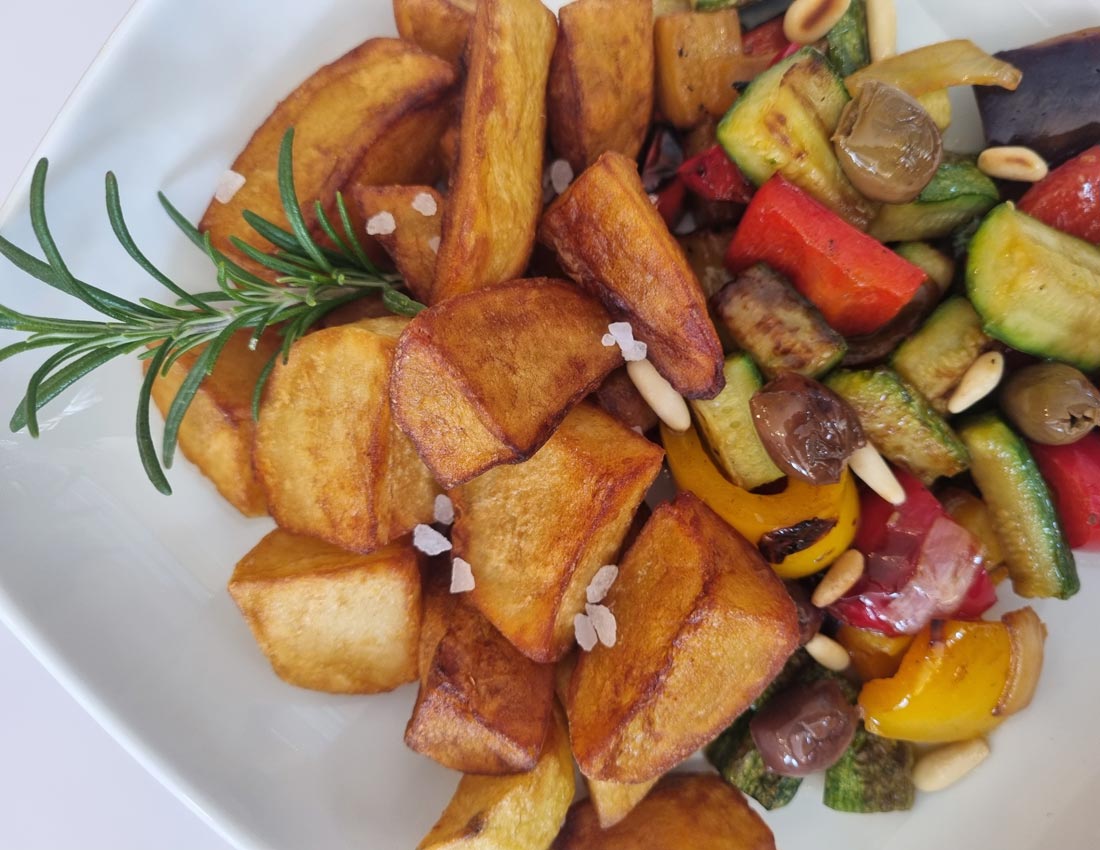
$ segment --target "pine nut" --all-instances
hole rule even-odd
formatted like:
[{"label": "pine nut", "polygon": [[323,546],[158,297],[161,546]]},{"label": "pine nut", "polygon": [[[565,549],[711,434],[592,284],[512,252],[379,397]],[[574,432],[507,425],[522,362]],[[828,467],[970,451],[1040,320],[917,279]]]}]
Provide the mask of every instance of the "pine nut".
[{"label": "pine nut", "polygon": [[1046,177],[1049,171],[1048,165],[1040,155],[1029,148],[1020,146],[989,147],[980,153],[977,163],[979,169],[988,176],[1001,179],[1022,182],[1037,182]]},{"label": "pine nut", "polygon": [[804,648],[818,664],[834,672],[841,672],[848,668],[851,660],[847,649],[836,641],[819,632],[805,644]]},{"label": "pine nut", "polygon": [[688,430],[691,424],[690,412],[684,399],[655,368],[648,359],[626,362],[628,375],[643,398],[662,422],[674,431],[682,432]]},{"label": "pine nut", "polygon": [[897,18],[894,0],[866,0],[866,12],[871,63],[886,59],[897,54]]},{"label": "pine nut", "polygon": [[1005,362],[1003,354],[998,351],[990,351],[979,356],[964,374],[948,402],[948,411],[953,414],[963,412],[988,395],[998,386],[1004,374]]},{"label": "pine nut", "polygon": [[794,0],[785,14],[783,25],[784,34],[789,41],[798,44],[811,44],[824,37],[848,10],[851,0]]},{"label": "pine nut", "polygon": [[811,600],[813,605],[819,608],[825,608],[845,595],[862,577],[865,566],[864,554],[855,549],[849,549],[840,555],[827,571],[813,592]]},{"label": "pine nut", "polygon": [[855,451],[849,458],[849,469],[880,497],[895,506],[903,504],[906,499],[906,494],[892,471],[872,444],[868,442],[865,446]]},{"label": "pine nut", "polygon": [[946,788],[963,778],[990,755],[990,749],[984,738],[979,738],[953,743],[929,752],[918,759],[912,771],[912,780],[917,789],[928,792],[938,791]]}]

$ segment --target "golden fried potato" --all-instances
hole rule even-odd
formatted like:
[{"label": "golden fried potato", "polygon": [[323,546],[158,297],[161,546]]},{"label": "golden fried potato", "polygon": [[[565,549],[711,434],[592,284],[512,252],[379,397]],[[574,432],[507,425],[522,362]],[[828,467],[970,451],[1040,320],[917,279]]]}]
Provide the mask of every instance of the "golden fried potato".
[{"label": "golden fried potato", "polygon": [[574,645],[574,616],[584,611],[586,587],[600,567],[613,562],[640,502],[660,469],[664,451],[592,405],[581,404],[568,415],[548,442],[525,463],[498,467],[451,491],[457,514],[451,535],[455,554],[470,562],[477,584],[470,597],[482,613],[524,654],[539,662],[557,661]]},{"label": "golden fried potato", "polygon": [[292,347],[289,362],[277,364],[266,387],[256,433],[254,463],[276,522],[288,531],[314,536],[351,551],[369,552],[432,520],[434,496],[440,491],[408,440],[392,422],[387,392],[397,335],[408,321],[390,316],[327,329],[304,336]]},{"label": "golden fried potato", "polygon": [[654,82],[653,13],[651,0],[576,0],[559,11],[559,35],[551,66],[547,95],[548,125],[553,148],[579,173],[609,149],[634,159],[642,148],[652,115]]},{"label": "golden fried potato", "polygon": [[790,596],[756,549],[691,493],[681,493],[673,502],[660,505],[620,564],[620,573],[605,602],[618,621],[618,640],[613,647],[600,645],[580,656],[570,684],[567,707],[574,753],[582,772],[590,778],[623,783],[641,783],[661,775],[712,738],[746,708],[770,682],[799,643],[797,617]]},{"label": "golden fried potato", "polygon": [[659,779],[655,778],[642,783],[627,784],[585,778],[591,807],[596,812],[596,819],[600,828],[608,829],[626,818],[635,807],[644,800]]},{"label": "golden fried potato", "polygon": [[775,850],[774,836],[762,819],[749,805],[742,794],[713,773],[701,774],[673,774],[666,776],[634,810],[628,818],[612,828],[607,828],[597,816],[593,800],[580,801],[570,808],[565,825],[553,846],[553,850],[709,850]]},{"label": "golden fried potato", "polygon": [[682,128],[690,128],[710,118],[721,118],[737,98],[735,83],[748,81],[763,69],[758,61],[746,56],[742,50],[740,24],[737,9],[731,8],[704,12],[689,11],[660,17],[655,25],[656,73],[656,95],[658,111],[673,125]]},{"label": "golden fried potato", "polygon": [[447,767],[466,773],[499,775],[533,770],[537,762],[551,721],[554,698],[552,666],[536,664],[522,655],[460,594],[451,594],[445,582],[436,577],[426,585],[424,617],[419,650],[420,691],[404,737],[408,746]]},{"label": "golden fried potato", "polygon": [[391,386],[394,417],[443,487],[451,488],[499,464],[516,462],[532,456],[570,409],[601,382],[608,372],[623,362],[618,349],[601,345],[609,319],[604,307],[568,282],[531,278],[475,292],[420,313],[399,341]]},{"label": "golden fried potato", "polygon": [[417,647],[421,620],[421,579],[415,551],[407,538],[365,555],[350,553],[319,540],[278,530],[270,533],[238,563],[227,587],[276,673],[290,685],[334,693],[373,693],[387,691],[417,678]]},{"label": "golden fried potato", "polygon": [[353,201],[360,217],[364,222],[381,213],[388,213],[394,217],[395,228],[391,233],[375,235],[375,239],[381,244],[406,282],[413,297],[424,303],[429,302],[439,244],[444,200],[440,194],[429,186],[377,186],[365,185],[357,188],[353,195]]},{"label": "golden fried potato", "polygon": [[573,761],[560,710],[556,709],[537,767],[528,773],[497,777],[466,775],[460,782],[453,798],[434,827],[418,846],[417,850],[547,850],[561,827],[575,791]]},{"label": "golden fried potato", "polygon": [[536,223],[542,208],[542,178],[546,123],[544,97],[551,58],[557,35],[556,17],[538,0],[481,0],[477,4],[467,52],[468,66],[459,135],[458,160],[452,175],[433,292],[433,303],[518,277],[524,272],[535,240]]},{"label": "golden fried potato", "polygon": [[605,410],[628,427],[641,429],[642,434],[657,426],[658,418],[650,406],[638,391],[626,370],[624,366],[611,372],[594,393],[595,401]]},{"label": "golden fried potato", "polygon": [[[252,455],[255,425],[252,410],[253,391],[264,367],[279,350],[281,338],[271,331],[261,337],[255,350],[248,348],[252,331],[242,331],[230,339],[217,360],[211,374],[204,379],[181,423],[178,440],[181,451],[213,483],[224,498],[246,516],[259,516],[267,513],[266,497],[253,472]],[[152,398],[162,415],[166,414],[184,379],[202,352],[201,346],[185,354],[152,387]]]},{"label": "golden fried potato", "polygon": [[476,0],[393,0],[393,8],[398,32],[402,38],[412,42],[427,51],[457,64],[462,56],[473,19]]},{"label": "golden fried potato", "polygon": [[432,173],[425,174],[424,159],[435,157],[439,138],[449,117],[456,76],[452,64],[397,39],[373,38],[313,74],[275,108],[231,166],[247,181],[227,204],[213,199],[198,227],[210,233],[212,245],[253,270],[258,265],[246,261],[230,242],[231,235],[264,252],[273,248],[242,220],[242,212],[247,209],[283,227],[287,227],[277,184],[278,150],[287,127],[294,127],[294,178],[307,223],[317,232],[313,201],[320,201],[335,223],[335,192],[365,182],[431,182]]},{"label": "golden fried potato", "polygon": [[689,398],[711,398],[724,386],[722,350],[700,286],[681,249],[646,194],[633,161],[616,153],[605,153],[568,188],[544,214],[539,238],[555,250],[564,269],[585,288],[600,296],[616,318],[631,322],[635,338],[647,342],[649,358],[660,373],[683,395]]}]

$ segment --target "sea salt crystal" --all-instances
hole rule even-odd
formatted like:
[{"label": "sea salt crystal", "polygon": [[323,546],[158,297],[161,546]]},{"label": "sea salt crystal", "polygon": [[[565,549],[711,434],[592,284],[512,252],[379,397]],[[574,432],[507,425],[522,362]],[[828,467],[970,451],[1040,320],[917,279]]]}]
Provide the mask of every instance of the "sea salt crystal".
[{"label": "sea salt crystal", "polygon": [[653,206],[657,206],[659,202],[659,196],[654,193],[649,193],[648,196],[650,202]]},{"label": "sea salt crystal", "polygon": [[636,361],[645,359],[647,355],[647,344],[634,339],[631,324],[627,322],[614,322],[608,325],[608,332],[602,339],[603,345],[608,346],[618,343],[625,361]]},{"label": "sea salt crystal", "polygon": [[601,340],[603,345],[606,347],[611,347],[617,344],[615,337],[608,333],[609,334],[604,334]]},{"label": "sea salt crystal", "polygon": [[574,621],[575,636],[578,644],[583,651],[591,651],[599,641],[598,635],[590,618],[587,614],[580,613],[575,616]]},{"label": "sea salt crystal", "polygon": [[567,161],[563,159],[557,159],[551,163],[549,170],[551,184],[555,193],[560,195],[568,188],[574,177],[573,169]]},{"label": "sea salt crystal", "polygon": [[214,196],[217,201],[222,204],[227,204],[234,198],[237,193],[246,184],[246,178],[242,175],[232,170],[226,170],[220,177],[216,185]]},{"label": "sea salt crystal", "polygon": [[475,581],[470,564],[462,558],[454,557],[452,565],[452,573],[450,591],[452,594],[461,593],[472,591],[475,587]]},{"label": "sea salt crystal", "polygon": [[441,240],[439,236],[434,236],[429,239],[427,243],[430,250],[434,253],[438,254],[439,249]]},{"label": "sea salt crystal", "polygon": [[414,197],[411,203],[412,208],[426,217],[431,217],[437,214],[438,208],[435,198],[430,194],[426,192],[421,192]]},{"label": "sea salt crystal", "polygon": [[453,503],[449,497],[440,493],[435,497],[433,513],[434,521],[446,525],[451,525],[454,521],[455,516]]},{"label": "sea salt crystal", "polygon": [[394,233],[396,226],[396,222],[394,216],[389,212],[383,211],[376,214],[369,219],[366,224],[366,233],[371,236],[388,235]]},{"label": "sea salt crystal", "polygon": [[617,638],[617,623],[613,614],[607,606],[587,604],[585,610],[587,615],[600,643],[608,647],[615,646]]},{"label": "sea salt crystal", "polygon": [[435,556],[450,550],[452,546],[451,542],[443,535],[427,524],[418,524],[413,530],[413,544],[416,549],[430,556]]},{"label": "sea salt crystal", "polygon": [[619,568],[615,565],[605,565],[600,568],[593,577],[588,586],[586,592],[587,602],[593,604],[602,602],[619,574]]}]

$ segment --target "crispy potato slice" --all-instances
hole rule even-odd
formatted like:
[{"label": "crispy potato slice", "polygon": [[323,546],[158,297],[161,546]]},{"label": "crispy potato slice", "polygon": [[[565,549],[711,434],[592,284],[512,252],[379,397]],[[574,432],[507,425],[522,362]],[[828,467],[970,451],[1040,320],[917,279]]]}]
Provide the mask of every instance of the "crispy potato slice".
[{"label": "crispy potato slice", "polygon": [[477,584],[470,597],[482,613],[524,654],[539,662],[557,661],[574,645],[574,616],[584,610],[586,589],[597,569],[613,561],[640,502],[660,469],[664,452],[596,407],[583,403],[568,415],[548,442],[528,462],[495,468],[450,492],[457,512],[451,536],[455,554],[470,562]]},{"label": "crispy potato slice", "polygon": [[658,417],[638,391],[624,366],[610,373],[596,391],[594,395],[596,402],[605,410],[628,427],[639,429],[644,434],[658,425]]},{"label": "crispy potato slice", "polygon": [[627,819],[612,828],[607,828],[597,816],[595,799],[578,802],[570,808],[566,823],[553,846],[553,850],[704,850],[775,850],[774,836],[762,819],[749,805],[741,793],[713,773],[703,774],[674,774],[666,776]]},{"label": "crispy potato slice", "polygon": [[388,213],[394,217],[395,228],[391,233],[375,235],[375,239],[383,246],[407,284],[412,296],[427,304],[430,296],[439,245],[444,200],[440,194],[429,186],[377,186],[363,185],[354,190],[353,200],[359,215],[364,222],[381,213]]},{"label": "crispy potato slice", "polygon": [[393,8],[398,32],[402,38],[414,43],[424,50],[457,64],[462,57],[470,27],[473,20],[476,0],[393,0]]},{"label": "crispy potato slice", "polygon": [[554,699],[552,666],[536,664],[519,653],[462,595],[450,594],[445,582],[436,577],[425,587],[425,606],[419,653],[420,691],[404,737],[408,746],[445,766],[465,773],[497,775],[529,771],[536,766],[551,720]]},{"label": "crispy potato slice", "polygon": [[[252,412],[253,391],[264,367],[280,348],[281,340],[274,332],[262,335],[255,350],[249,348],[251,331],[242,331],[230,339],[222,351],[211,374],[204,379],[181,424],[178,441],[183,454],[213,483],[224,498],[246,516],[260,516],[267,513],[266,497],[253,472],[252,457],[255,425]],[[202,348],[196,348],[182,356],[163,377],[157,379],[152,388],[152,398],[162,415],[166,414],[184,379],[202,352]]]},{"label": "crispy potato slice", "polygon": [[528,773],[499,777],[466,775],[460,782],[453,798],[434,827],[418,846],[417,850],[547,850],[559,831],[575,791],[573,762],[561,712],[556,708],[539,761],[534,769]]},{"label": "crispy potato slice", "polygon": [[644,142],[652,114],[654,82],[653,19],[652,0],[578,0],[563,7],[559,13],[559,36],[552,60],[547,95],[548,125],[553,148],[579,173],[606,151],[613,150],[635,159]]},{"label": "crispy potato slice", "polygon": [[406,437],[392,423],[387,389],[397,335],[408,320],[390,317],[330,328],[310,334],[294,344],[288,363],[277,363],[266,388],[257,429],[254,456],[256,470],[266,492],[273,518],[285,530],[311,535],[352,551],[369,552],[412,530],[416,524],[432,521],[434,496],[440,491]]},{"label": "crispy potato slice", "polygon": [[459,136],[458,159],[451,181],[433,292],[434,303],[487,286],[514,279],[524,272],[533,247],[538,217],[542,207],[542,177],[546,122],[544,95],[557,32],[556,17],[538,0],[482,0],[477,5],[469,39],[468,66]]},{"label": "crispy potato slice", "polygon": [[656,78],[657,109],[673,126],[689,129],[710,117],[721,118],[737,98],[735,83],[749,81],[762,70],[759,60],[745,55],[742,50],[740,22],[736,8],[702,12],[690,11],[662,16],[655,22]]},{"label": "crispy potato slice", "polygon": [[722,350],[700,286],[684,254],[644,190],[634,162],[616,153],[605,153],[570,186],[543,215],[540,238],[556,251],[564,269],[582,285],[600,297],[615,317],[632,323],[635,338],[647,342],[650,358],[658,371],[683,395],[689,398],[711,398],[724,386]]},{"label": "crispy potato slice", "polygon": [[378,38],[366,42],[310,76],[272,111],[231,167],[247,181],[227,204],[213,199],[200,223],[200,230],[209,231],[213,246],[252,269],[258,268],[231,245],[231,235],[264,252],[273,246],[254,232],[242,219],[242,211],[249,210],[283,227],[287,226],[276,182],[279,145],[287,128],[294,126],[294,179],[307,223],[317,232],[313,201],[319,200],[334,221],[336,190],[367,182],[431,182],[430,163],[425,175],[424,158],[434,156],[449,114],[456,76],[451,64],[398,39]]},{"label": "crispy potato slice", "polygon": [[798,644],[798,628],[794,605],[782,584],[754,548],[691,493],[681,493],[673,502],[660,505],[620,564],[620,573],[605,602],[617,619],[619,636],[614,648],[601,645],[581,655],[571,681],[567,707],[574,752],[582,772],[590,778],[625,783],[641,783],[661,775],[714,736],[744,710],[771,681]]},{"label": "crispy potato slice", "polygon": [[596,819],[600,828],[607,829],[622,821],[643,801],[657,782],[656,778],[642,783],[630,784],[611,782],[585,778],[589,796],[589,801],[596,814]]},{"label": "crispy potato slice", "polygon": [[394,417],[442,485],[451,488],[499,464],[525,460],[544,443],[567,412],[623,361],[617,349],[601,345],[610,318],[600,304],[566,281],[529,279],[475,292],[424,311],[413,320],[398,345],[391,387]]},{"label": "crispy potato slice", "polygon": [[418,644],[421,621],[421,580],[416,554],[408,539],[395,542],[368,555],[350,553],[319,540],[274,529],[238,563],[227,587],[276,673],[284,680],[299,687],[335,693],[373,693],[391,690],[416,678]]}]

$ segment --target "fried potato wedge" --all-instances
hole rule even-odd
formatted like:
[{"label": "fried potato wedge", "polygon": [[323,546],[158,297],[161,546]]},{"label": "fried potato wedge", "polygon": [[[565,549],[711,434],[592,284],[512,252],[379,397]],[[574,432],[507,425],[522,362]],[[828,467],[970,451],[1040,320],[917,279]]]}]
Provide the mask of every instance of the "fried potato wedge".
[{"label": "fried potato wedge", "polygon": [[602,408],[628,427],[639,429],[644,434],[658,425],[658,417],[638,391],[624,367],[612,371],[595,392],[594,399]]},{"label": "fried potato wedge", "polygon": [[460,782],[453,798],[434,827],[418,846],[417,850],[547,850],[561,827],[575,791],[573,761],[561,711],[556,708],[540,758],[534,769],[528,773],[498,777],[466,775]]},{"label": "fried potato wedge", "polygon": [[740,22],[737,9],[730,8],[703,12],[689,11],[659,17],[655,25],[656,73],[656,95],[658,111],[673,125],[682,128],[690,128],[711,117],[721,118],[737,98],[736,82],[748,82],[763,69],[758,59],[745,55],[742,49]]},{"label": "fried potato wedge", "polygon": [[556,17],[538,0],[481,0],[477,4],[467,52],[468,65],[459,135],[458,158],[451,180],[433,292],[434,303],[487,286],[517,278],[524,272],[534,243],[538,217],[542,209],[542,176],[546,126],[545,95],[550,62],[557,35]]},{"label": "fried potato wedge", "polygon": [[595,799],[580,801],[571,807],[565,824],[553,846],[553,850],[737,850],[775,850],[774,836],[762,819],[749,805],[741,793],[713,773],[703,774],[672,774],[665,777],[624,821],[608,829],[598,816]]},{"label": "fried potato wedge", "polygon": [[669,770],[714,736],[744,710],[771,681],[798,644],[798,624],[794,606],[783,585],[754,548],[691,493],[681,493],[673,502],[660,505],[620,564],[620,574],[604,602],[618,620],[618,639],[613,647],[600,645],[580,656],[570,684],[567,706],[574,752],[582,773],[591,778],[630,784],[646,782]]},{"label": "fried potato wedge", "polygon": [[242,219],[243,210],[251,211],[280,226],[287,227],[277,183],[277,165],[280,144],[287,128],[294,127],[294,179],[307,224],[318,233],[313,201],[320,201],[327,213],[333,214],[337,190],[366,182],[431,182],[430,164],[425,175],[424,159],[435,158],[439,139],[449,117],[456,78],[453,65],[398,39],[378,38],[366,42],[310,76],[271,113],[233,163],[232,169],[247,180],[227,204],[213,199],[198,228],[209,232],[213,246],[251,269],[259,268],[232,245],[230,237],[235,236],[258,250],[268,252],[274,247],[251,229]]},{"label": "fried potato wedge", "polygon": [[362,185],[353,192],[353,202],[362,220],[367,223],[375,216],[387,213],[394,218],[393,232],[376,234],[374,238],[381,244],[406,282],[413,297],[425,303],[429,301],[439,245],[444,200],[440,194],[428,186],[382,186]]},{"label": "fried potato wedge", "polygon": [[[260,516],[267,513],[266,495],[253,473],[252,457],[254,434],[252,407],[253,390],[266,364],[278,351],[281,341],[275,333],[267,333],[261,337],[254,351],[249,346],[251,331],[242,331],[231,338],[216,361],[213,372],[204,379],[181,424],[178,441],[183,454],[213,483],[224,498],[246,516]],[[186,375],[195,364],[203,349],[196,348],[182,356],[167,372],[153,383],[152,398],[162,415],[166,415]]]},{"label": "fried potato wedge", "polygon": [[540,238],[556,251],[563,268],[586,289],[598,295],[616,318],[631,322],[635,338],[648,343],[648,356],[660,373],[683,395],[689,398],[711,398],[724,386],[722,350],[700,286],[684,254],[646,194],[633,161],[616,153],[605,153],[568,188],[543,215]]},{"label": "fried potato wedge", "polygon": [[470,27],[473,20],[476,0],[393,0],[393,10],[398,32],[402,38],[414,43],[424,50],[457,64],[462,57]]},{"label": "fried potato wedge", "polygon": [[462,595],[450,593],[445,583],[437,578],[427,583],[419,652],[420,690],[405,735],[406,745],[445,766],[465,773],[498,775],[529,771],[535,768],[551,722],[554,701],[553,666],[536,664],[518,652]]},{"label": "fried potato wedge", "polygon": [[574,616],[584,611],[586,587],[600,567],[613,562],[634,515],[661,466],[663,451],[591,404],[581,404],[568,415],[548,442],[530,459],[520,464],[497,467],[450,492],[457,512],[451,535],[455,554],[470,562],[477,584],[471,594],[472,602],[522,653],[539,662],[557,661],[574,645]]},{"label": "fried potato wedge", "polygon": [[293,346],[288,363],[278,362],[265,390],[256,432],[254,463],[276,522],[285,530],[314,536],[351,551],[369,552],[432,520],[434,496],[440,491],[409,441],[392,422],[387,390],[397,335],[408,320],[390,317],[325,329],[303,337]]},{"label": "fried potato wedge", "polygon": [[596,387],[611,370],[623,362],[618,349],[601,345],[610,318],[600,303],[564,280],[528,279],[474,292],[424,311],[414,318],[398,343],[391,386],[394,417],[443,487],[452,488],[501,463],[514,463],[530,457],[544,443],[569,410]]},{"label": "fried potato wedge", "polygon": [[417,649],[421,622],[421,580],[416,554],[408,539],[395,542],[365,556],[347,552],[320,540],[275,529],[238,563],[227,587],[276,673],[290,685],[334,693],[373,693],[391,690],[417,678]]},{"label": "fried potato wedge", "polygon": [[576,0],[559,11],[559,35],[551,65],[547,97],[548,123],[553,149],[569,162],[578,174],[608,150],[615,151],[634,159],[642,148],[652,115],[654,82],[653,13],[651,0]]}]

